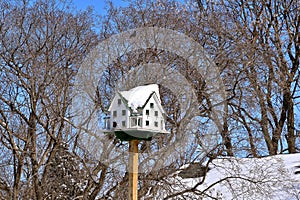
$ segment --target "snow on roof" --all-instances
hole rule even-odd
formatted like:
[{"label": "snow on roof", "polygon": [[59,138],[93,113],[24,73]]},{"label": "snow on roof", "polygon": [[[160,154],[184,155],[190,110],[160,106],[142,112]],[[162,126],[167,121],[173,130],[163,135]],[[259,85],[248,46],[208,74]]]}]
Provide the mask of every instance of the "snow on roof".
[{"label": "snow on roof", "polygon": [[121,91],[120,94],[128,101],[128,105],[132,110],[137,111],[135,110],[139,107],[142,107],[153,92],[155,92],[160,102],[159,88],[157,84],[149,84],[151,85],[140,86],[133,88],[128,91]]}]

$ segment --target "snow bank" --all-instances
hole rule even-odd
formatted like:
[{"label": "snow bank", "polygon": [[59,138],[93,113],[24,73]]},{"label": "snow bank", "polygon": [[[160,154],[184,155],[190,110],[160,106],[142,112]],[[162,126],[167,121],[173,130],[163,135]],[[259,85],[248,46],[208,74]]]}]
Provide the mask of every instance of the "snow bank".
[{"label": "snow bank", "polygon": [[[154,197],[157,199],[163,199],[172,194],[179,194],[176,199],[207,199],[237,200],[241,199],[254,200],[300,200],[300,154],[289,154],[287,155],[280,155],[261,158],[237,158],[229,157],[214,159],[209,165],[210,170],[207,173],[203,183],[199,184],[203,179],[203,177],[189,178],[182,178],[178,176],[173,176],[168,179],[168,184],[172,185],[172,191],[161,191]],[[190,190],[196,186],[196,190]],[[180,169],[184,170],[186,166]]]},{"label": "snow bank", "polygon": [[208,194],[220,199],[256,199],[284,200],[288,199],[291,200],[300,198],[300,190],[299,186],[300,182],[300,175],[295,174],[296,166],[300,164],[300,154],[292,154],[290,155],[283,155],[271,156],[263,158],[222,158],[214,160],[210,165],[211,170],[207,174],[205,181],[198,189],[203,190],[208,187],[221,180],[223,180],[208,191]]}]

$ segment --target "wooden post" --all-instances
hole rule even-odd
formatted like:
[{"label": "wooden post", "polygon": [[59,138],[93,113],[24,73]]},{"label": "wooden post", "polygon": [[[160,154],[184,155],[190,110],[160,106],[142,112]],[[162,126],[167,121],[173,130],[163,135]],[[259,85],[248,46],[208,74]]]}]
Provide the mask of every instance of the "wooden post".
[{"label": "wooden post", "polygon": [[138,147],[139,141],[137,140],[131,140],[133,141],[129,141],[129,180],[128,195],[128,199],[131,200],[137,200],[138,198]]}]

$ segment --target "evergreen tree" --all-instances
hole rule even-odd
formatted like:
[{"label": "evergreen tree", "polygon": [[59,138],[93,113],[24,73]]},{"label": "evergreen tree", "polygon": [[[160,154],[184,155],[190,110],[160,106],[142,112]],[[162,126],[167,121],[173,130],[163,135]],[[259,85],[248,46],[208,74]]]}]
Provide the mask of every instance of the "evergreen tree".
[{"label": "evergreen tree", "polygon": [[50,163],[48,179],[48,183],[46,188],[44,188],[46,199],[52,200],[57,199],[79,199],[82,197],[84,189],[87,183],[87,179],[83,169],[81,167],[80,161],[73,154],[69,152],[66,143],[59,146],[52,163]]}]

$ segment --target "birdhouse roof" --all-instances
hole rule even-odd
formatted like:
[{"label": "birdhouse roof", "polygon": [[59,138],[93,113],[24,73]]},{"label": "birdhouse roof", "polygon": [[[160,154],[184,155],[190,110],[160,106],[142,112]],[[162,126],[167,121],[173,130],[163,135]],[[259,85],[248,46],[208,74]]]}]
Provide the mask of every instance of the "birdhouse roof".
[{"label": "birdhouse roof", "polygon": [[132,110],[132,111],[136,112],[138,108],[143,108],[147,103],[151,97],[155,94],[157,101],[158,104],[162,104],[161,103],[159,92],[159,88],[157,84],[151,84],[149,85],[139,86],[131,89],[127,91],[122,91],[118,92],[119,95],[122,100],[126,106]]}]

